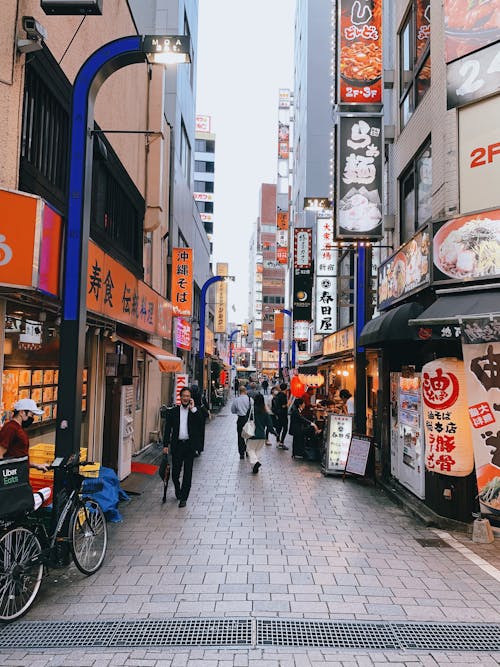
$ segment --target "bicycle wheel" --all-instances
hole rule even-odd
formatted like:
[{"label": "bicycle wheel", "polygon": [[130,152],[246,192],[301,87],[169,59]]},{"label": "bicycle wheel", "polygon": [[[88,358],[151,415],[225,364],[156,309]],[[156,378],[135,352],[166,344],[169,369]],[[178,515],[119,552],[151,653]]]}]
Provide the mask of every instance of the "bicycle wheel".
[{"label": "bicycle wheel", "polygon": [[41,584],[43,573],[43,564],[40,557],[42,548],[38,539],[30,530],[23,527],[14,527],[0,537],[0,622],[8,622],[17,619],[26,613],[34,601]]},{"label": "bicycle wheel", "polygon": [[71,548],[74,562],[78,569],[86,575],[91,575],[99,569],[104,561],[107,545],[107,527],[104,514],[99,504],[93,500],[88,498],[80,501],[71,518],[69,534],[71,538]]}]

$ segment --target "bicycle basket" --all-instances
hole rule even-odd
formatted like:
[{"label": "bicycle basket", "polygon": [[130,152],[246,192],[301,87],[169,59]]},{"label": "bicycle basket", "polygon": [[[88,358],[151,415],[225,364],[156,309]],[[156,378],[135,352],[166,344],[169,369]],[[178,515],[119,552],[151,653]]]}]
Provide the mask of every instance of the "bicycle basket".
[{"label": "bicycle basket", "polygon": [[18,458],[0,459],[0,517],[6,518],[18,515],[33,509],[34,504],[32,488],[29,483],[29,471],[28,456]]}]

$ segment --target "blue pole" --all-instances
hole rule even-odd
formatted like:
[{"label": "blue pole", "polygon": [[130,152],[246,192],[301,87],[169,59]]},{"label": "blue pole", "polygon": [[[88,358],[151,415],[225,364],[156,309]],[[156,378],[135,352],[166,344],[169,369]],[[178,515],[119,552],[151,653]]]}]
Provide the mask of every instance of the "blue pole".
[{"label": "blue pole", "polygon": [[291,364],[292,368],[295,368],[296,364],[296,342],[293,338],[292,340],[291,347]]},{"label": "blue pole", "polygon": [[[59,388],[58,393],[56,439],[55,451],[57,456],[65,456],[79,451],[81,434],[81,410],[82,380],[85,345],[86,305],[88,249],[90,224],[92,157],[95,99],[102,84],[114,72],[130,64],[144,62],[145,55],[141,48],[142,38],[137,35],[120,38],[102,46],[89,57],[79,70],[73,86],[70,132],[69,177],[67,216],[64,252],[64,271],[62,285],[62,306],[60,336]],[[56,487],[59,487],[58,476],[56,472]]]},{"label": "blue pole", "polygon": [[232,363],[232,339],[235,334],[239,333],[240,329],[236,329],[231,332],[229,336],[229,364],[231,367]]},{"label": "blue pole", "polygon": [[200,360],[204,360],[205,350],[205,321],[206,299],[206,293],[208,289],[213,283],[218,282],[224,280],[227,276],[218,276],[220,275],[209,278],[202,287],[201,291],[200,304],[200,332],[199,351],[198,355]]}]

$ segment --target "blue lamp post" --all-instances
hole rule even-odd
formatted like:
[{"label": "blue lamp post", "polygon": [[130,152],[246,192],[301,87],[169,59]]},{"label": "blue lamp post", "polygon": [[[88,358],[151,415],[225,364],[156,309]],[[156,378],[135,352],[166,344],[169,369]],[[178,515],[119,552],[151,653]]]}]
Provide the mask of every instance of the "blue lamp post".
[{"label": "blue lamp post", "polygon": [[235,280],[235,276],[225,276],[217,275],[208,279],[203,285],[201,289],[200,304],[200,328],[199,351],[198,355],[200,360],[203,360],[205,355],[205,321],[206,299],[206,294],[208,289],[213,283],[228,280]]},{"label": "blue lamp post", "polygon": [[240,332],[240,329],[235,329],[230,333],[229,338],[229,365],[231,368],[232,364],[232,340],[235,335]]}]

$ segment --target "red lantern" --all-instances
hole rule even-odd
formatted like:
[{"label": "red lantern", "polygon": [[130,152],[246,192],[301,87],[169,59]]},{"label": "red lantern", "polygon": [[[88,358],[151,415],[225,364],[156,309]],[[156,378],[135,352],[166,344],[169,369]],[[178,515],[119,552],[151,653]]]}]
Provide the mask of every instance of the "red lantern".
[{"label": "red lantern", "polygon": [[302,382],[298,376],[294,376],[291,380],[290,387],[291,392],[294,397],[299,398],[303,396],[305,392],[305,386]]}]

